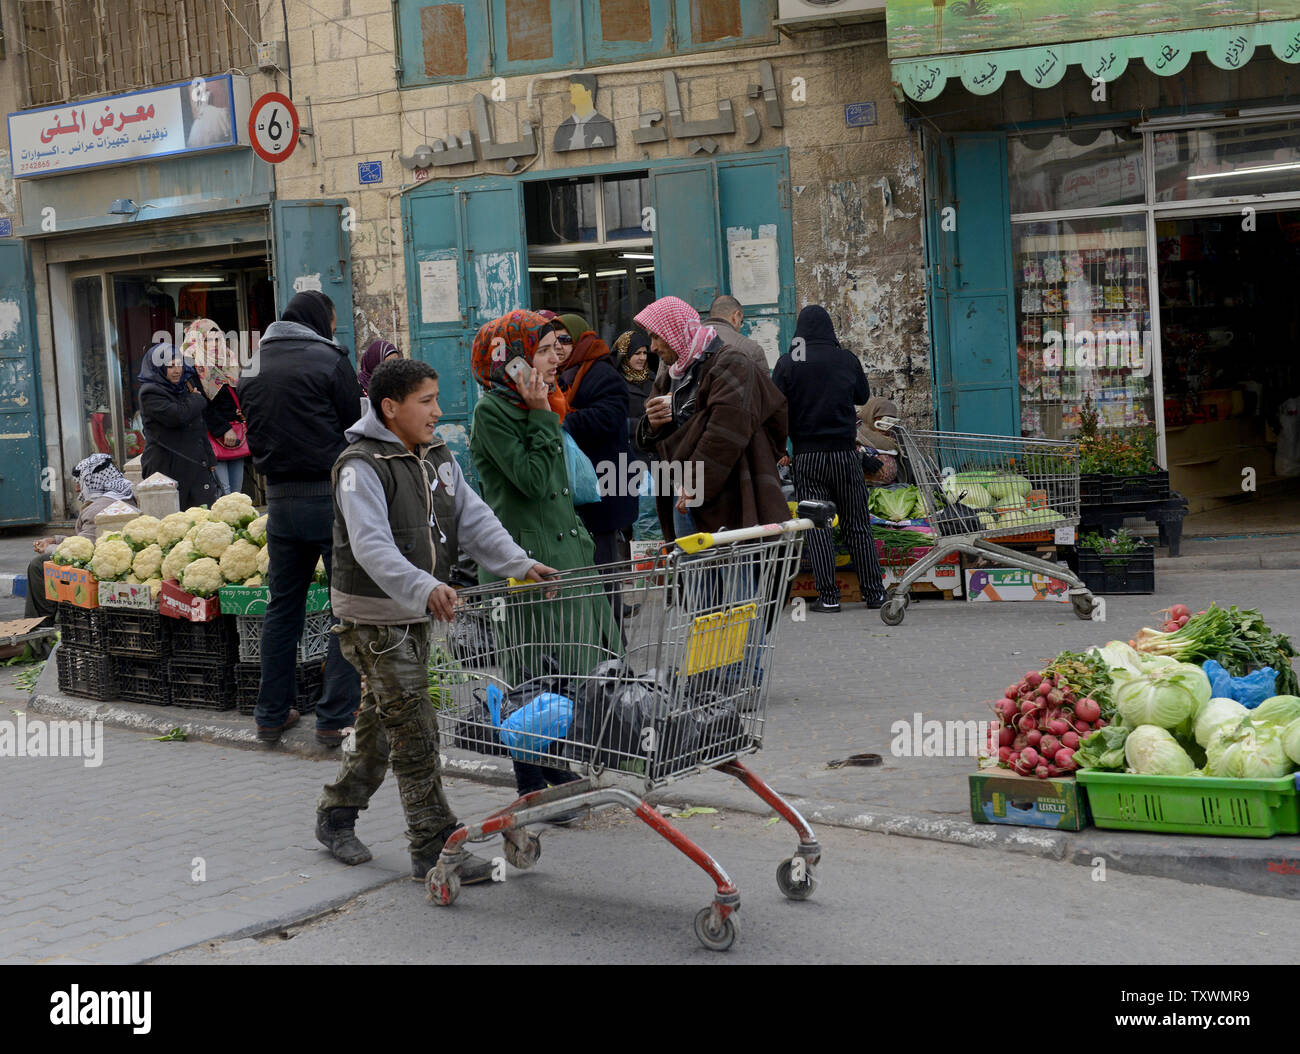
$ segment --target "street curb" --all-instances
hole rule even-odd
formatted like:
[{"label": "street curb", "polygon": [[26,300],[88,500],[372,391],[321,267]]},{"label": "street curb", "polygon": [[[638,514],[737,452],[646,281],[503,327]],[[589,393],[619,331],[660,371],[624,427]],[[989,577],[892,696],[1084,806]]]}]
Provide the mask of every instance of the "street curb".
[{"label": "street curb", "polygon": [[[1094,868],[1103,862],[1107,871],[1146,875],[1300,901],[1300,838],[1226,839],[1223,847],[1208,848],[1175,838],[1164,844],[1161,836],[1090,828],[1078,833],[920,817],[865,808],[860,804],[789,796],[788,801],[811,822],[875,833],[928,840],[975,848],[994,848]],[[49,716],[96,720],[114,726],[161,734],[179,726],[194,740],[245,749],[267,749],[256,737],[250,717],[237,716],[243,727],[181,718],[201,712],[143,705],[103,703],[58,693],[55,664],[48,662],[32,694],[29,710]],[[704,786],[676,789],[671,786],[647,796],[652,805],[705,806],[765,816],[773,811],[758,799],[722,793]],[[457,754],[442,754],[443,770],[449,775],[501,786],[514,785],[513,767],[495,760]],[[338,753],[315,743],[313,729],[300,726],[288,733],[274,749],[313,760],[328,760]],[[259,926],[224,939],[237,939],[299,922],[296,918]],[[321,904],[318,911],[329,911],[360,893]]]},{"label": "street curb", "polygon": [[27,581],[26,574],[6,573],[0,573],[0,596],[27,597]]},{"label": "street curb", "polygon": [[1161,557],[1155,559],[1155,569],[1163,573],[1214,570],[1281,570],[1300,569],[1300,550],[1283,550],[1283,551],[1195,556]]}]

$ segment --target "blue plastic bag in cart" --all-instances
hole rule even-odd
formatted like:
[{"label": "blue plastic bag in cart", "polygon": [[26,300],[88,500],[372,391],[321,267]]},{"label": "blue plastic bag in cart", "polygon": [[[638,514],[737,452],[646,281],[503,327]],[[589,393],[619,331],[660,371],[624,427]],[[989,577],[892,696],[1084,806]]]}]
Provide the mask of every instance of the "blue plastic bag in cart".
[{"label": "blue plastic bag in cart", "polygon": [[540,694],[509,715],[503,722],[500,715],[503,695],[499,687],[494,684],[487,687],[487,705],[492,723],[498,730],[501,743],[517,761],[544,765],[546,761],[542,754],[556,754],[559,742],[566,736],[573,716],[573,703],[569,698],[553,693]]},{"label": "blue plastic bag in cart", "polygon": [[1216,661],[1211,659],[1204,662],[1202,668],[1210,681],[1213,697],[1233,699],[1249,710],[1256,708],[1265,700],[1274,696],[1277,674],[1273,667],[1263,667],[1239,677],[1233,677]]}]

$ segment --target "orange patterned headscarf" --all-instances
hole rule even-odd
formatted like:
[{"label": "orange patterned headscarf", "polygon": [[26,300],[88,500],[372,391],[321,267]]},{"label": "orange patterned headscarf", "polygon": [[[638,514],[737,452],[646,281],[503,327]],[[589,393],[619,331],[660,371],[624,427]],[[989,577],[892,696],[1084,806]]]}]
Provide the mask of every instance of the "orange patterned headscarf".
[{"label": "orange patterned headscarf", "polygon": [[[521,394],[512,379],[505,372],[506,364],[516,357],[522,357],[532,366],[534,352],[542,339],[553,327],[549,321],[535,312],[519,309],[484,324],[476,334],[472,347],[472,368],[477,381],[488,393],[502,397],[521,407],[526,405]],[[547,395],[551,408],[563,421],[568,408],[563,395],[556,390]]]}]

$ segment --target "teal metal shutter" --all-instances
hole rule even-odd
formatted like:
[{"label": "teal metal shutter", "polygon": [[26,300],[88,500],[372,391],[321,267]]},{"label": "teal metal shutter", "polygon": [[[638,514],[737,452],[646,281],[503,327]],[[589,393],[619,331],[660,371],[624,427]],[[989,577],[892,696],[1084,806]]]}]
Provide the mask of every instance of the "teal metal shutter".
[{"label": "teal metal shutter", "polygon": [[927,265],[937,423],[941,430],[1015,436],[1020,435],[1014,301],[1005,136],[997,133],[926,136],[927,185]]},{"label": "teal metal shutter", "polygon": [[686,301],[702,313],[706,312],[712,300],[721,290],[722,276],[717,174],[714,163],[707,161],[651,168],[650,187],[655,229],[654,245],[656,296],[672,295]]},{"label": "teal metal shutter", "polygon": [[347,199],[321,200],[276,200],[271,205],[277,317],[296,293],[305,289],[318,289],[330,297],[336,308],[337,322],[334,341],[352,353],[354,364],[360,359],[355,340],[349,238],[344,225],[344,209],[348,207]]},{"label": "teal metal shutter", "polygon": [[0,241],[0,526],[45,523],[49,518],[48,489],[42,486],[44,451],[41,390],[35,335],[31,277],[25,244],[17,241]]},{"label": "teal metal shutter", "polygon": [[793,337],[796,306],[793,267],[793,251],[788,154],[783,151],[773,155],[720,159],[716,162],[724,281],[725,290],[735,296],[740,285],[731,272],[731,243],[757,240],[764,247],[775,240],[778,291],[776,300],[762,303],[745,303],[745,332],[766,346],[774,342],[778,355],[784,352]]},{"label": "teal metal shutter", "polygon": [[479,389],[470,367],[473,338],[483,323],[527,304],[527,257],[521,183],[505,177],[485,177],[413,190],[403,199],[403,224],[406,247],[406,280],[411,339],[410,356],[430,363],[439,373],[440,405],[444,414],[438,429],[473,484],[477,482],[468,454],[468,434]]}]

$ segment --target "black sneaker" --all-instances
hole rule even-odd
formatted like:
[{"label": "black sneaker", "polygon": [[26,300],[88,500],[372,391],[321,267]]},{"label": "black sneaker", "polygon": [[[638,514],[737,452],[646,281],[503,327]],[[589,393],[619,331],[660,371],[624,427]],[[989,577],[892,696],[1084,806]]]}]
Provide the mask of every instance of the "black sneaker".
[{"label": "black sneaker", "polygon": [[316,839],[326,847],[334,857],[350,867],[372,860],[372,855],[369,849],[355,837],[354,826],[359,810],[354,807],[337,807],[317,811]]},{"label": "black sneaker", "polygon": [[884,596],[879,598],[869,599],[865,601],[865,606],[869,609],[873,610],[883,608],[885,601]]},{"label": "black sneaker", "polygon": [[831,613],[838,613],[842,610],[839,601],[833,604],[829,604],[819,599],[812,604],[812,610],[820,612]]}]

